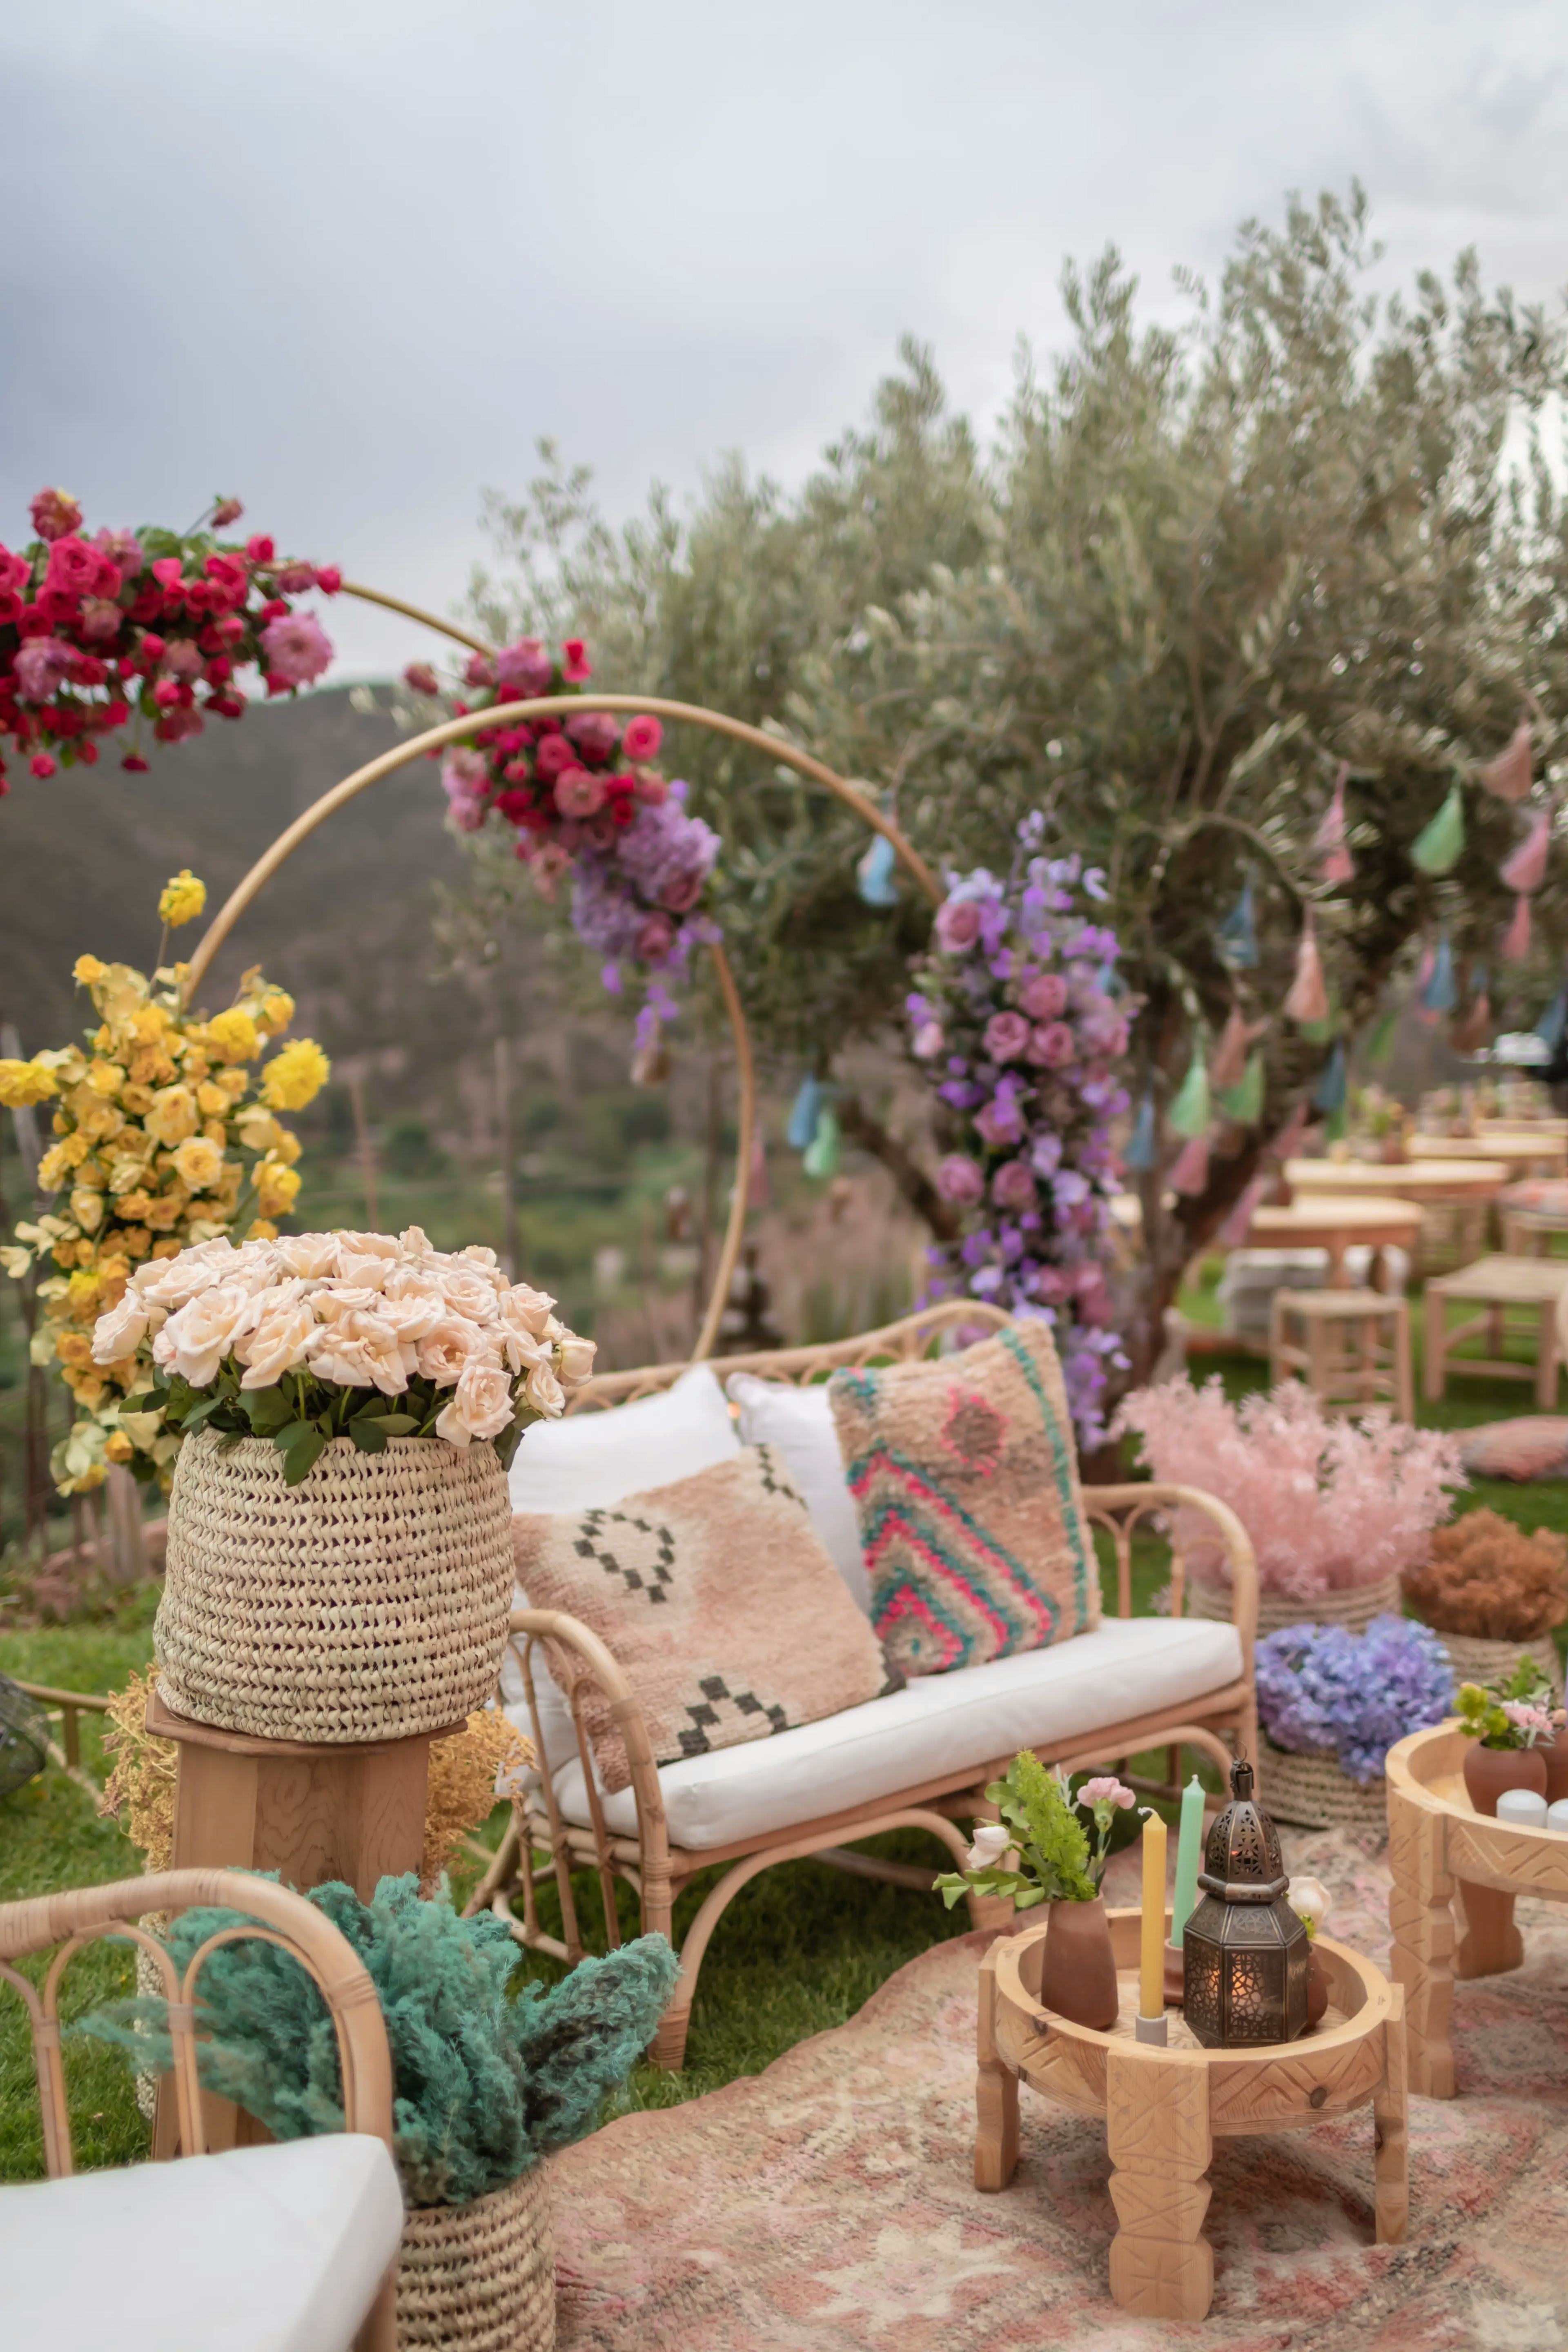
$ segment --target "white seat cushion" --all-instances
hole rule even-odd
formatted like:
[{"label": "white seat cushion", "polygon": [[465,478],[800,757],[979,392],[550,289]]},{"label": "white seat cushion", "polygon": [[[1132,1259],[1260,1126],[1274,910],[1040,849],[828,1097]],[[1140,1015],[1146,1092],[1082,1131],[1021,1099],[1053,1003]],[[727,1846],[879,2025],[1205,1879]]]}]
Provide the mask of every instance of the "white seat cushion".
[{"label": "white seat cushion", "polygon": [[[661,1766],[659,1777],[671,1841],[693,1852],[733,1844],[858,1806],[1009,1757],[1024,1746],[1088,1742],[1099,1729],[1194,1701],[1238,1679],[1243,1668],[1239,1637],[1229,1622],[1151,1617],[1104,1620],[1096,1630],[1053,1646],[911,1682],[903,1689],[830,1717],[762,1740]],[[581,1762],[574,1758],[554,1772],[555,1793],[566,1821],[584,1826],[590,1821]],[[627,1790],[601,1799],[607,1827],[616,1834],[636,1835],[635,1796]]]},{"label": "white seat cushion", "polygon": [[736,1454],[741,1442],[719,1382],[706,1363],[689,1368],[667,1391],[635,1402],[532,1424],[522,1435],[509,1475],[513,1511],[548,1514],[609,1507],[636,1493],[670,1484]]},{"label": "white seat cushion", "polygon": [[363,2134],[338,2134],[168,2162],[145,2164],[0,2189],[0,2296],[5,2344],[66,2352],[348,2352],[399,2244],[405,2211],[395,2165],[382,2141]]},{"label": "white seat cushion", "polygon": [[816,1532],[862,1613],[870,1616],[870,1584],[864,1562],[858,1517],[847,1483],[826,1382],[802,1387],[737,1372],[726,1383],[728,1393],[740,1410],[740,1438],[746,1444],[774,1446],[801,1495]]}]

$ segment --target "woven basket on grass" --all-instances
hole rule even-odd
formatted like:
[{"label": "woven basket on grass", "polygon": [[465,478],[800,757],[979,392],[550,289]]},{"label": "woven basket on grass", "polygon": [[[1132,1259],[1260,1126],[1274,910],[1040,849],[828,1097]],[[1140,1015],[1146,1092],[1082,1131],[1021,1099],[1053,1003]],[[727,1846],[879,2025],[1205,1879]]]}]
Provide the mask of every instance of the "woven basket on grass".
[{"label": "woven basket on grass", "polygon": [[[1393,1575],[1372,1584],[1329,1591],[1307,1601],[1260,1592],[1257,1632],[1259,1637],[1286,1627],[1305,1623],[1339,1623],[1356,1633],[1363,1633],[1374,1618],[1384,1613],[1401,1614],[1402,1604],[1399,1577]],[[1189,1615],[1208,1620],[1229,1620],[1233,1612],[1230,1588],[1212,1585],[1192,1576],[1187,1580]]]},{"label": "woven basket on grass", "polygon": [[1523,1654],[1532,1659],[1550,1681],[1557,1703],[1561,1703],[1563,1691],[1563,1668],[1554,1644],[1550,1636],[1509,1642],[1436,1632],[1438,1638],[1452,1662],[1456,1685],[1468,1682],[1489,1685],[1510,1675]]},{"label": "woven basket on grass", "polygon": [[1364,1787],[1346,1774],[1332,1753],[1295,1753],[1279,1749],[1265,1739],[1260,1762],[1260,1797],[1270,1816],[1288,1824],[1314,1829],[1386,1830],[1386,1780],[1381,1775]]},{"label": "woven basket on grass", "polygon": [[285,1484],[282,1455],[268,1440],[245,1439],[226,1451],[205,1430],[181,1445],[171,1495],[166,1577],[154,1634],[160,1696],[178,1714],[240,1734],[324,1743],[393,1739],[458,1723],[493,1695],[514,1580],[507,1477],[489,1443],[460,1450],[440,1439],[393,1438],[380,1454],[359,1453],[349,1439],[333,1440],[299,1486]]},{"label": "woven basket on grass", "polygon": [[396,2284],[397,2340],[401,2352],[426,2347],[447,2347],[447,2352],[552,2352],[555,2342],[554,2261],[546,2167],[541,2163],[510,2185],[460,2207],[417,2208],[405,2214]]}]

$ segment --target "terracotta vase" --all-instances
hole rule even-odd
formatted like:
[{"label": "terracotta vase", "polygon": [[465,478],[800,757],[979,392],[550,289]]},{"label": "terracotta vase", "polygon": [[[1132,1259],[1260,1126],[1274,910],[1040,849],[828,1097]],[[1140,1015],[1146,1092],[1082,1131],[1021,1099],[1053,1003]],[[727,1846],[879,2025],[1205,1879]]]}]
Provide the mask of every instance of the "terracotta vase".
[{"label": "terracotta vase", "polygon": [[1553,1745],[1537,1751],[1542,1758],[1546,1777],[1545,1793],[1549,1804],[1568,1798],[1568,1728],[1559,1725]]},{"label": "terracotta vase", "polygon": [[1307,1983],[1307,2020],[1309,2027],[1314,2027],[1322,2020],[1329,2005],[1329,1981],[1321,1958],[1314,1947],[1310,1953]]},{"label": "terracotta vase", "polygon": [[1042,1963],[1040,1999],[1044,2007],[1091,2030],[1107,2031],[1117,2021],[1120,2001],[1116,1968],[1103,1899],[1098,1896],[1091,1901],[1050,1903]]},{"label": "terracotta vase", "polygon": [[1538,1749],[1501,1749],[1484,1747],[1478,1739],[1466,1750],[1463,1779],[1475,1812],[1496,1818],[1498,1796],[1509,1790],[1528,1789],[1545,1795],[1548,1778],[1545,1752]]}]

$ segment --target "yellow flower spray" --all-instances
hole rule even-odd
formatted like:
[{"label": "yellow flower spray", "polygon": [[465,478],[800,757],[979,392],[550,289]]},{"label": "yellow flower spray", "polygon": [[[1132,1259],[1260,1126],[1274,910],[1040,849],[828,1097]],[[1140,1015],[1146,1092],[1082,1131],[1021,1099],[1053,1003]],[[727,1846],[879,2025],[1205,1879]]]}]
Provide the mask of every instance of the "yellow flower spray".
[{"label": "yellow flower spray", "polygon": [[11,1108],[52,1103],[55,1141],[39,1164],[39,1187],[58,1198],[54,1211],[16,1227],[17,1245],[0,1249],[0,1265],[15,1280],[48,1263],[55,1270],[37,1284],[41,1316],[32,1344],[34,1361],[57,1364],[78,1408],[75,1426],[55,1448],[50,1465],[61,1492],[80,1493],[100,1484],[111,1462],[167,1486],[179,1439],[163,1426],[163,1410],[133,1361],[104,1367],[92,1362],[90,1337],[98,1315],[117,1302],[136,1263],[223,1235],[269,1234],[298,1197],[300,1141],[275,1114],[305,1108],[330,1076],[329,1058],[311,1039],[294,1040],[257,1070],[252,1067],[294,1017],[294,1001],[253,970],[243,975],[234,1004],[212,1017],[185,1009],[186,966],[162,961],[169,929],[196,919],[205,908],[205,886],[186,869],[170,880],[158,901],[164,936],[152,980],[132,968],[83,954],[73,968],[99,1018],[85,1044],[0,1062],[0,1106]]}]

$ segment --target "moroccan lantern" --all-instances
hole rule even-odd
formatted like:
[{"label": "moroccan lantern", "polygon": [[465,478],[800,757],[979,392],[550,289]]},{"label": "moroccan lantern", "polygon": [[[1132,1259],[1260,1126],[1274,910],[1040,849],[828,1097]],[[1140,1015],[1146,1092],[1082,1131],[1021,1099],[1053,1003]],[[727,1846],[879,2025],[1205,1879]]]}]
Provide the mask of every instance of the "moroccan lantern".
[{"label": "moroccan lantern", "polygon": [[1199,2042],[1207,2047],[1239,2047],[1286,2042],[1300,2036],[1308,2023],[1308,1977],[1310,1948],[1304,1924],[1286,1900],[1289,1883],[1274,1823],[1253,1796],[1253,1767],[1242,1759],[1231,1765],[1232,1801],[1220,1813],[1209,1832],[1198,1884],[1202,1894],[1184,1929],[1184,2021]]}]

